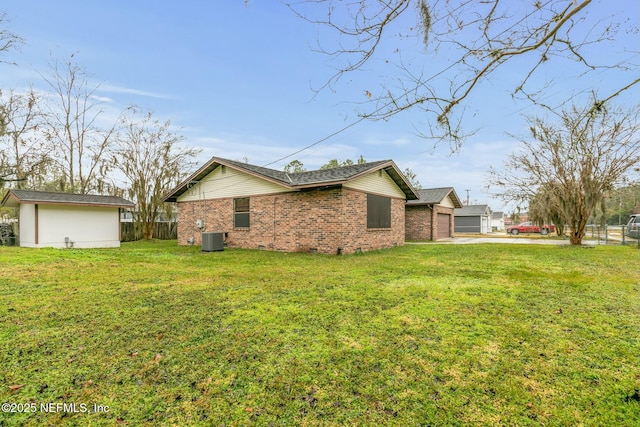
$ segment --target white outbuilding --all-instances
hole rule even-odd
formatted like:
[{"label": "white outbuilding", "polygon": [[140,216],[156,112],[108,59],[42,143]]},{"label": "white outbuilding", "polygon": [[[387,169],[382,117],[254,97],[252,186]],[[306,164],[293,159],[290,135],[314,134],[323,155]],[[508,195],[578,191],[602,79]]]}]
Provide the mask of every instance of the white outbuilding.
[{"label": "white outbuilding", "polygon": [[90,195],[13,189],[8,191],[2,200],[0,207],[19,207],[19,244],[24,247],[85,248],[111,248],[120,246],[120,209],[132,209],[135,205],[124,198],[113,196]]}]

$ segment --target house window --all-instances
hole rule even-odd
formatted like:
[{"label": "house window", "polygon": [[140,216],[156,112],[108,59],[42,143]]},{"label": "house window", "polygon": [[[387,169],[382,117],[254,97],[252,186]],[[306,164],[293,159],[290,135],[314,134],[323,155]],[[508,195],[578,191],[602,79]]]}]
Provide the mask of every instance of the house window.
[{"label": "house window", "polygon": [[235,198],[234,201],[234,228],[250,228],[250,207],[249,198]]},{"label": "house window", "polygon": [[391,228],[391,198],[371,194],[367,194],[367,228],[373,229],[378,228]]}]

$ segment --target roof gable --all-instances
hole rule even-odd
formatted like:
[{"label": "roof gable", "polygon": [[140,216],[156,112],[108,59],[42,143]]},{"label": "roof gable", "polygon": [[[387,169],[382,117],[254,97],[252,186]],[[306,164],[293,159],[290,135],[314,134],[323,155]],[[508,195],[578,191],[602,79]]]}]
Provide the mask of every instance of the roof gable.
[{"label": "roof gable", "polygon": [[177,197],[177,201],[181,202],[194,201],[199,201],[207,199],[217,199],[234,197],[250,197],[255,195],[274,194],[292,191],[289,187],[273,180],[267,179],[260,175],[254,173],[250,173],[245,170],[224,165],[220,165],[198,181],[194,181],[189,184],[188,189]]},{"label": "roof gable", "polygon": [[488,205],[466,205],[459,209],[455,209],[455,216],[487,216],[491,215],[491,211]]},{"label": "roof gable", "polygon": [[78,194],[55,192],[13,189],[8,191],[2,201],[1,206],[12,207],[18,207],[21,203],[36,204],[50,204],[65,205],[88,206],[113,207],[134,207],[135,204],[121,197],[113,196]]},{"label": "roof gable", "polygon": [[442,188],[422,189],[418,190],[419,199],[415,200],[409,200],[406,204],[410,206],[442,204],[444,200],[448,197],[450,198],[455,208],[462,208],[463,206],[453,187],[440,187]]},{"label": "roof gable", "polygon": [[381,169],[385,170],[406,196],[407,199],[416,199],[418,195],[406,178],[399,170],[393,161],[388,160],[351,165],[328,169],[291,173],[221,158],[214,157],[165,196],[164,201],[173,202],[191,186],[199,182],[217,168],[221,166],[226,166],[271,182],[292,190],[298,190],[308,188],[322,187],[330,185],[341,185],[358,177]]}]

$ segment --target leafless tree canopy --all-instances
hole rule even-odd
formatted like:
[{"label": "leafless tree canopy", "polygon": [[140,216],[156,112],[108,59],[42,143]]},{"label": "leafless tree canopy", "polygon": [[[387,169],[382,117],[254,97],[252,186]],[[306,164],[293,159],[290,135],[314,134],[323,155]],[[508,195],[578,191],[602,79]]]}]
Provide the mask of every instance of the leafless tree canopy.
[{"label": "leafless tree canopy", "polygon": [[[524,202],[538,201],[544,204],[535,207],[545,209],[548,215],[561,216],[570,229],[571,244],[581,244],[587,222],[597,207],[601,205],[605,196],[627,173],[640,164],[640,106],[624,109],[611,106],[595,111],[591,104],[584,107],[573,107],[563,112],[557,123],[535,117],[530,119],[530,136],[521,138],[521,149],[510,155],[501,171],[495,170],[490,171],[490,182],[493,188],[499,188],[503,199]],[[545,217],[539,211],[538,217]]]},{"label": "leafless tree canopy", "polygon": [[128,196],[135,201],[137,206],[136,224],[140,229],[143,239],[149,239],[153,237],[154,226],[159,214],[163,212],[164,203],[162,199],[165,193],[172,187],[178,184],[194,166],[194,161],[199,153],[199,149],[180,147],[183,138],[172,129],[170,121],[162,122],[154,118],[151,113],[142,115],[134,109],[130,109],[129,114],[123,117],[123,131],[118,137],[117,146],[112,149],[111,162],[128,180]]},{"label": "leafless tree canopy", "polygon": [[24,94],[11,91],[0,99],[0,188],[3,182],[12,182],[15,188],[24,188],[28,185],[33,185],[38,178],[46,175],[44,170],[50,161],[47,148],[39,136],[39,132],[43,122],[43,118],[39,108],[39,96],[31,90]]},{"label": "leafless tree canopy", "polygon": [[45,117],[47,122],[46,137],[52,146],[59,150],[56,157],[62,176],[62,190],[85,194],[93,191],[104,192],[105,179],[110,167],[106,159],[106,154],[113,142],[117,128],[117,119],[107,124],[99,122],[105,114],[95,93],[98,87],[91,85],[87,72],[74,62],[73,58],[65,61],[55,60],[51,65],[52,77],[44,77],[54,96],[46,105],[47,111]]},{"label": "leafless tree canopy", "polygon": [[6,13],[0,12],[0,62],[9,62],[2,58],[3,54],[9,51],[17,48],[23,41],[20,37],[13,33],[7,28],[8,20]]},{"label": "leafless tree canopy", "polygon": [[[487,80],[499,69],[518,58],[527,58],[529,68],[512,90],[512,95],[542,104],[541,88],[532,86],[533,77],[547,61],[558,61],[558,70],[562,73],[562,58],[581,64],[585,72],[601,69],[624,69],[632,66],[624,63],[603,64],[585,53],[592,44],[614,41],[619,30],[637,31],[635,22],[608,22],[589,13],[593,0],[533,0],[529,1],[479,0],[303,0],[288,5],[300,17],[330,31],[327,37],[319,36],[318,50],[338,60],[337,69],[323,87],[333,87],[347,73],[364,70],[366,64],[377,59],[394,63],[398,68],[397,79],[383,83],[379,92],[370,89],[366,93],[372,103],[362,114],[373,119],[385,119],[409,109],[421,109],[433,115],[436,124],[423,131],[424,136],[448,139],[457,148],[464,138],[460,125],[464,110],[463,103],[483,81]],[[403,56],[402,40],[422,43],[425,56],[419,61]],[[607,101],[640,81],[636,73],[611,93],[604,94],[595,104]],[[448,65],[434,70],[430,65],[434,58],[446,60]],[[388,46],[392,38],[398,47]],[[593,88],[581,88],[589,93]]]}]

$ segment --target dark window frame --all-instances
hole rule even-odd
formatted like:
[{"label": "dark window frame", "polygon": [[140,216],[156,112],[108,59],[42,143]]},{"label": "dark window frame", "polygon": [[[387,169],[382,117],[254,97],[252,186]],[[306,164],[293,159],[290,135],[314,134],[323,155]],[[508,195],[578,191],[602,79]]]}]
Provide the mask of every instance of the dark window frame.
[{"label": "dark window frame", "polygon": [[247,198],[234,198],[234,228],[239,228],[246,229],[250,228],[250,198],[246,197]]},{"label": "dark window frame", "polygon": [[389,197],[381,196],[373,194],[367,194],[367,229],[387,229],[391,228],[391,198]]}]

